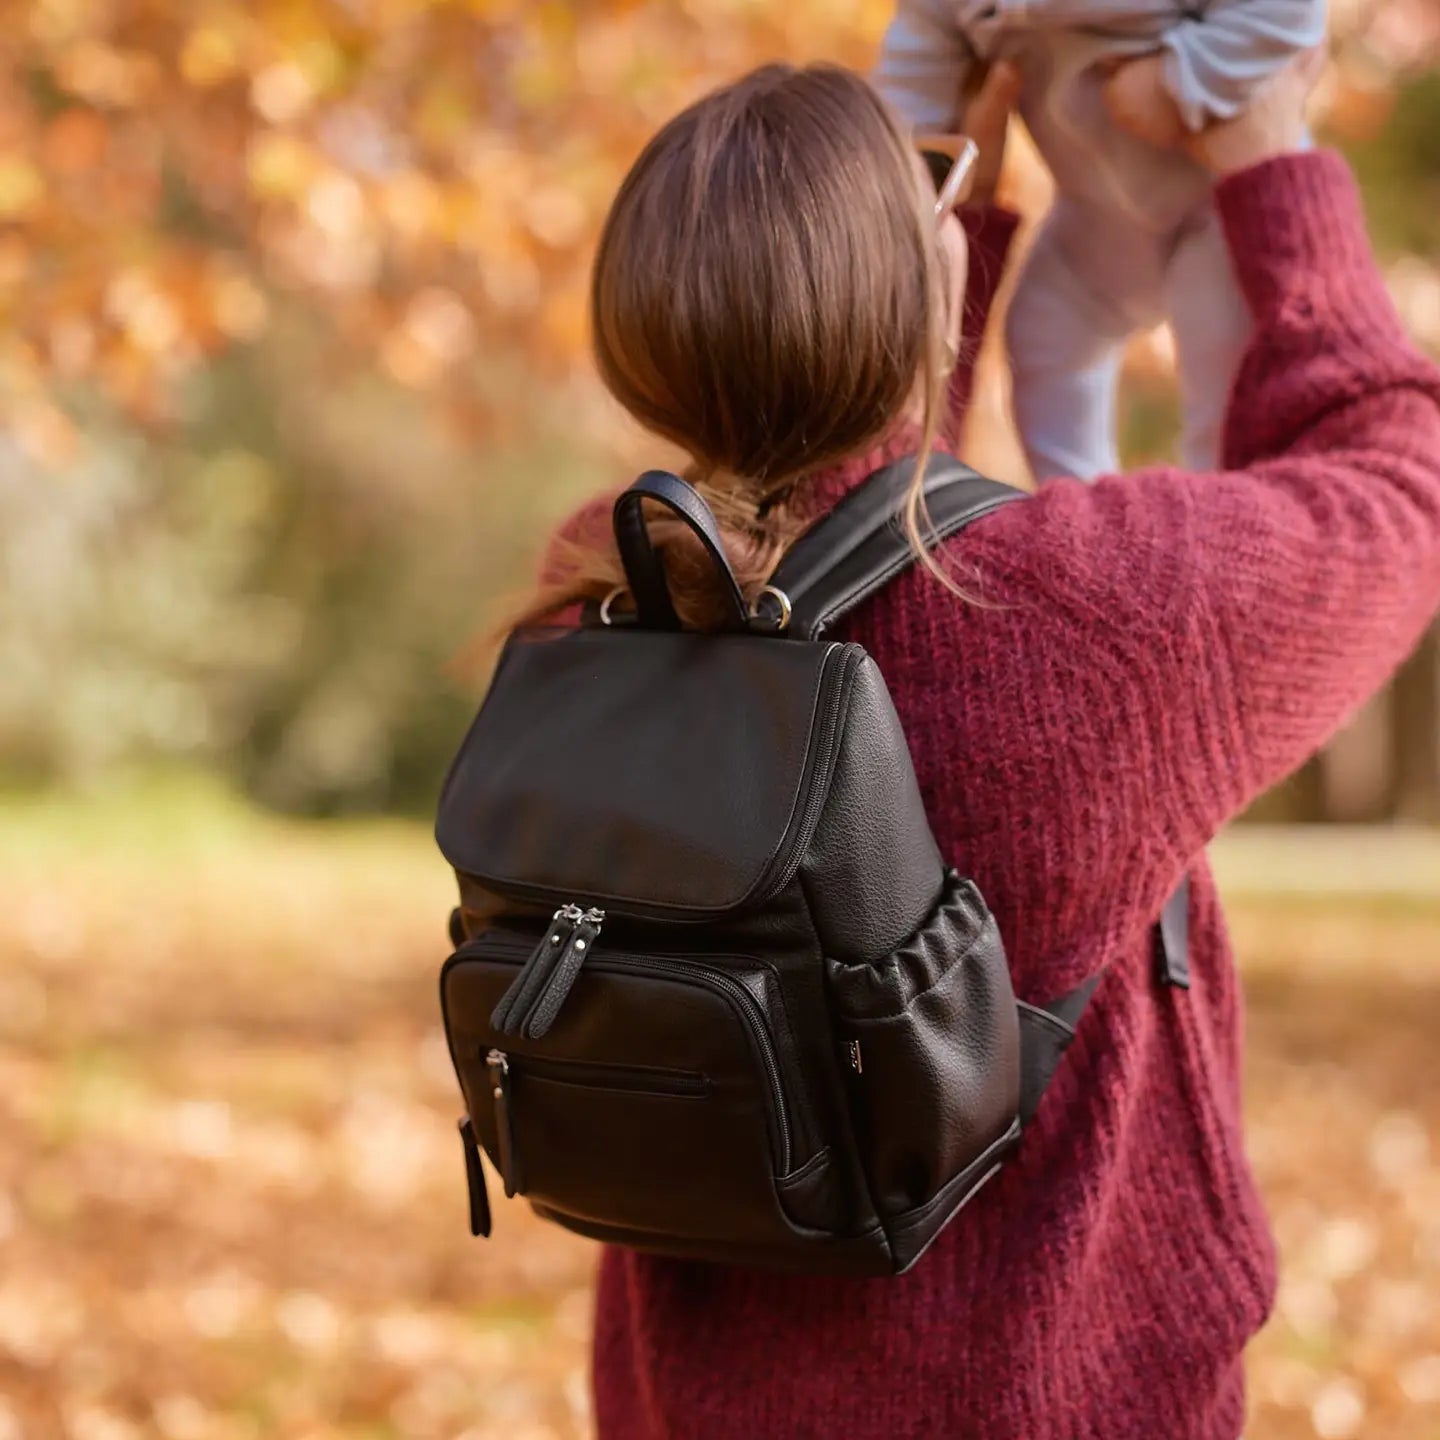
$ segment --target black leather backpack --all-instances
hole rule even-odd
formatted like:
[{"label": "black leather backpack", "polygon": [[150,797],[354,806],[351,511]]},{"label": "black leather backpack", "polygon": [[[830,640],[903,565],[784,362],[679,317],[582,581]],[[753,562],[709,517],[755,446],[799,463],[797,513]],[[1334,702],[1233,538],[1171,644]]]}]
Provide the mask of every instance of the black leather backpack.
[{"label": "black leather backpack", "polygon": [[[1094,982],[1042,1009],[1016,1002],[998,929],[975,885],[945,867],[926,820],[902,729],[878,667],[860,646],[825,639],[829,627],[914,559],[895,515],[913,461],[881,470],[799,539],[752,610],[743,602],[704,500],[675,475],[649,471],[617,500],[613,520],[634,609],[623,618],[600,606],[577,628],[524,628],[509,638],[487,697],[450,770],[440,802],[436,836],[462,887],[441,982],[442,1014],[467,1113],[462,1123],[474,1234],[489,1235],[490,1213],[478,1148],[539,1214],[583,1235],[670,1256],[849,1275],[903,1273],[1014,1149],[1071,1037]],[[682,631],[641,512],[646,500],[669,506],[706,546],[726,595],[730,621],[719,634]],[[1023,495],[939,456],[927,469],[927,505],[938,538]]]}]

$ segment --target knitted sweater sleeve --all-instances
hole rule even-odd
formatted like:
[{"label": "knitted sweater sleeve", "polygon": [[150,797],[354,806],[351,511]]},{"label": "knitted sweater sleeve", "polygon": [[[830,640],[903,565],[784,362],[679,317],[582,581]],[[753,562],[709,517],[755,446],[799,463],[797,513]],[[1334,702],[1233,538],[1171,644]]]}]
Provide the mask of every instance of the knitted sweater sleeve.
[{"label": "knitted sweater sleeve", "polygon": [[1061,480],[1028,504],[1007,507],[978,529],[968,558],[988,557],[1039,605],[1025,641],[1066,683],[1047,687],[1036,725],[1057,729],[1074,793],[1067,804],[1074,841],[1096,883],[1129,885],[1139,907],[1154,910],[1177,875],[1225,821],[1311,755],[1403,660],[1440,604],[1440,373],[1409,345],[1373,260],[1353,179],[1338,156],[1314,153],[1273,160],[1223,181],[1216,198],[1238,277],[1256,324],[1229,406],[1223,471],[1208,474],[1157,468],[1082,484]]},{"label": "knitted sweater sleeve", "polygon": [[958,212],[967,240],[968,262],[959,348],[946,397],[946,412],[938,429],[942,442],[958,447],[973,391],[976,367],[993,306],[1004,277],[1008,256],[1019,222],[1019,216],[994,203],[965,206]]}]

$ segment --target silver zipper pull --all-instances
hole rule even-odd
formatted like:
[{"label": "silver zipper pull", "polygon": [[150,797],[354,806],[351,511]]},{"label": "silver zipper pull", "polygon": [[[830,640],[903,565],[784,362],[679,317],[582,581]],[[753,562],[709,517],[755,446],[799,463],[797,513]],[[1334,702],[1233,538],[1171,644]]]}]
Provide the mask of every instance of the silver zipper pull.
[{"label": "silver zipper pull", "polygon": [[857,1075],[863,1073],[862,1057],[860,1044],[857,1039],[852,1039],[846,1042],[846,1056],[850,1069]]},{"label": "silver zipper pull", "polygon": [[583,963],[599,936],[607,912],[597,907],[584,908],[571,902],[556,909],[546,932],[496,1004],[490,1022],[497,1035],[523,1035],[534,1040],[543,1036],[553,1023]]},{"label": "silver zipper pull", "polygon": [[485,1057],[492,1089],[497,1131],[498,1162],[506,1197],[513,1197],[520,1188],[516,1162],[510,1098],[510,1072],[507,1054],[497,1049],[490,1049]]}]

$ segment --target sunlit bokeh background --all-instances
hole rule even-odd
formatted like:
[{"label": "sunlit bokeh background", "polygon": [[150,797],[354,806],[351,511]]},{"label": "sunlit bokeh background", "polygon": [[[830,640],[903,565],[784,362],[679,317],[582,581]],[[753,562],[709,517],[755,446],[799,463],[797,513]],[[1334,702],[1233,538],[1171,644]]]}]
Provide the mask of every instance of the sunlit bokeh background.
[{"label": "sunlit bokeh background", "polygon": [[[454,1088],[434,1000],[450,886],[424,820],[480,684],[466,658],[528,580],[547,528],[588,491],[618,483],[653,450],[602,398],[585,357],[584,282],[595,230],[622,170],[658,122],[707,86],[772,56],[868,64],[887,16],[884,0],[456,0],[8,0],[0,15],[0,1440],[573,1440],[590,1434],[584,1368],[593,1249],[504,1206],[488,1246],[467,1239]],[[1440,1019],[1440,666],[1434,634],[1392,689],[1215,848],[1250,995],[1250,1139],[1281,1239],[1285,1274],[1277,1315],[1252,1352],[1253,1440],[1440,1438],[1440,1095],[1430,1080]],[[1354,160],[1387,279],[1417,342],[1440,354],[1440,2],[1334,0],[1335,57],[1318,100],[1319,131]],[[1125,451],[1132,462],[1168,455],[1176,417],[1167,334],[1136,337],[1126,378]],[[968,440],[974,462],[1020,482],[1001,366],[987,357]],[[1047,183],[1021,140],[1010,187],[1030,214],[1044,208]]]}]

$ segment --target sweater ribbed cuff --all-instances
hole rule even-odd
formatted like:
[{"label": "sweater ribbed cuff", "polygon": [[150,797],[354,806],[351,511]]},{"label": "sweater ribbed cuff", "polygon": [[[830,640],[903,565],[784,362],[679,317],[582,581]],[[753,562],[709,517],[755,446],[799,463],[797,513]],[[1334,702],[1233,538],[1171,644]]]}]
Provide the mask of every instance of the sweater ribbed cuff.
[{"label": "sweater ribbed cuff", "polygon": [[1347,163],[1332,151],[1313,151],[1276,157],[1221,179],[1216,188],[1216,204],[1234,262],[1238,282],[1254,312],[1261,315],[1281,297],[1301,287],[1326,289],[1374,275],[1374,262],[1355,181]]}]

